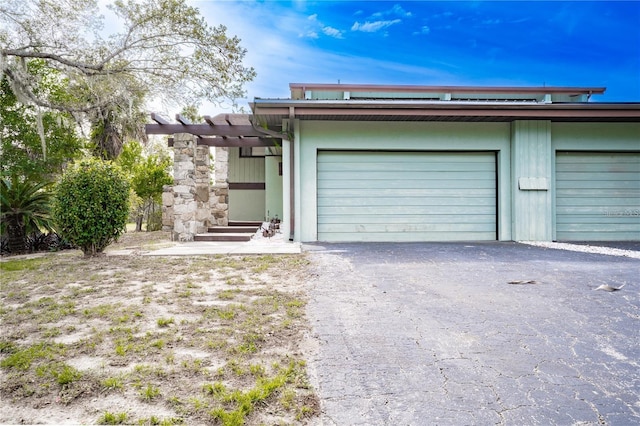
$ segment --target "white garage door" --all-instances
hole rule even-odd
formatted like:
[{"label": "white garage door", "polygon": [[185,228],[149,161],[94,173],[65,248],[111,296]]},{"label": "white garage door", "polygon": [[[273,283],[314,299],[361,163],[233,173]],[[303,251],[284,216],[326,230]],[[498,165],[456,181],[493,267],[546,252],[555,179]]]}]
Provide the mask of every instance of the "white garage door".
[{"label": "white garage door", "polygon": [[330,242],[349,241],[430,241],[497,240],[496,209],[496,155],[492,152],[382,152],[360,151],[319,151],[318,156],[318,240]]},{"label": "white garage door", "polygon": [[568,241],[605,241],[640,240],[640,153],[607,153],[557,152],[556,157],[556,239]]}]

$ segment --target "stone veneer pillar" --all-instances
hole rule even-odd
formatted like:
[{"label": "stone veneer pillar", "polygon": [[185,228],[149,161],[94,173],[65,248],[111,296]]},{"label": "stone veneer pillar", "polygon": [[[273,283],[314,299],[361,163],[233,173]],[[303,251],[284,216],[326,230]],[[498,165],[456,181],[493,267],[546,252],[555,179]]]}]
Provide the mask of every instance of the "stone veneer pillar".
[{"label": "stone veneer pillar", "polygon": [[205,146],[196,146],[196,136],[188,134],[175,134],[174,139],[174,171],[173,204],[171,204],[170,196],[163,194],[163,225],[165,225],[164,218],[167,218],[167,227],[172,215],[173,219],[172,239],[180,241],[193,241],[195,234],[206,232],[210,215],[210,170],[209,148]]},{"label": "stone veneer pillar", "polygon": [[228,172],[228,159],[229,157],[228,148],[224,147],[215,147],[215,160],[214,183],[211,189],[211,195],[210,204],[211,214],[210,223],[222,226],[228,226],[228,197],[229,193]]}]

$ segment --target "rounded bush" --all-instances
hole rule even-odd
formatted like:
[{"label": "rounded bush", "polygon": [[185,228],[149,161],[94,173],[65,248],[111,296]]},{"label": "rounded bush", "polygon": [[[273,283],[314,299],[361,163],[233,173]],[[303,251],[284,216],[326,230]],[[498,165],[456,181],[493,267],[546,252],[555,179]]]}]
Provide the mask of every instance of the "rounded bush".
[{"label": "rounded bush", "polygon": [[125,230],[129,206],[129,182],[119,168],[111,163],[95,159],[80,161],[66,171],[57,185],[53,213],[59,232],[63,237],[82,250],[85,256],[94,256],[102,253],[106,247],[117,239]]}]

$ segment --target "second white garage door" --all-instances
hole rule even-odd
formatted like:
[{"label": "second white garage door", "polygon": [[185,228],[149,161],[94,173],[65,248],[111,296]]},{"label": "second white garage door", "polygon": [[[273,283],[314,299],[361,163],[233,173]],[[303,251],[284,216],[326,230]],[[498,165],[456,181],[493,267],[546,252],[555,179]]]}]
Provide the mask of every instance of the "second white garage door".
[{"label": "second white garage door", "polygon": [[496,209],[496,156],[494,152],[389,152],[355,151],[319,151],[318,159],[318,241],[336,242],[343,241],[442,241],[497,240]]}]

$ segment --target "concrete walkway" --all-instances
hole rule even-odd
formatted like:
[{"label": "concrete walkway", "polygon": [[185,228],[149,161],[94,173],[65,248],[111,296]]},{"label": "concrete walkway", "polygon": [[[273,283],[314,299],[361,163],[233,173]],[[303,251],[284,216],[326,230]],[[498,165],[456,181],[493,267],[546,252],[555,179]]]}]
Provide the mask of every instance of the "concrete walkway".
[{"label": "concrete walkway", "polygon": [[[300,243],[285,241],[282,235],[277,235],[271,238],[265,238],[256,234],[253,239],[247,242],[171,242],[163,243],[166,247],[146,251],[134,250],[140,254],[147,256],[182,256],[205,255],[249,255],[272,254],[298,254],[302,251]],[[132,254],[132,250],[108,250],[107,255],[125,255]]]},{"label": "concrete walkway", "polygon": [[[350,244],[310,245],[309,257],[316,270],[307,311],[319,346],[309,365],[322,401],[322,425],[640,425],[640,259],[567,251],[513,243],[426,243],[422,244]],[[609,292],[595,290],[604,283],[616,287],[625,285],[621,291]]]}]

